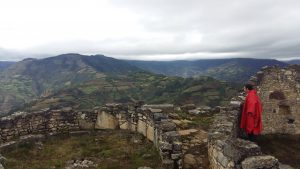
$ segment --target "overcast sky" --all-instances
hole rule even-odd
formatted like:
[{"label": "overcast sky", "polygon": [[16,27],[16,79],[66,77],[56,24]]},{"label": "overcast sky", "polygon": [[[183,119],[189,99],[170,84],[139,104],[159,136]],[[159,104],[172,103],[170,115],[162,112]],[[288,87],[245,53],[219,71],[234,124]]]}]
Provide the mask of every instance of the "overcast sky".
[{"label": "overcast sky", "polygon": [[25,0],[0,0],[0,60],[20,60],[26,57],[34,57],[38,58],[66,53],[101,54],[122,59],[157,60],[200,59],[238,57],[272,58],[283,59],[300,59],[300,0],[294,0],[161,0]]}]

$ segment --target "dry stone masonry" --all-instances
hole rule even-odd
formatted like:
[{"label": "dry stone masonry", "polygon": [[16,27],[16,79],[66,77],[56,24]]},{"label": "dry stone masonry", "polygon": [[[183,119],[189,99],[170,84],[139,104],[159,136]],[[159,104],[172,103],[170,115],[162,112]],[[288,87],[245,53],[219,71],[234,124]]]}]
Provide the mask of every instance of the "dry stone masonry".
[{"label": "dry stone masonry", "polygon": [[44,138],[45,135],[53,135],[61,133],[70,133],[75,131],[103,129],[122,129],[140,133],[153,142],[159,151],[162,159],[163,167],[167,169],[178,169],[182,168],[182,154],[181,145],[182,145],[180,136],[176,130],[176,126],[172,121],[168,119],[168,114],[174,111],[174,106],[166,104],[164,105],[134,105],[112,104],[105,104],[107,105],[101,108],[97,107],[92,111],[81,112],[75,111],[71,108],[65,108],[58,110],[52,110],[46,109],[36,112],[30,113],[20,112],[10,116],[1,118],[0,123],[0,149],[7,146],[14,144],[16,139],[40,138]]},{"label": "dry stone masonry", "polygon": [[[284,168],[284,165],[279,163],[275,157],[267,155],[263,155],[258,145],[252,142],[244,140],[240,138],[241,134],[239,127],[242,103],[246,96],[241,95],[232,99],[230,106],[221,109],[220,113],[215,116],[215,120],[208,137],[208,151],[210,163],[212,169],[273,169]],[[258,85],[257,86],[257,90],[263,105],[263,134],[300,134],[300,123],[299,125],[300,115],[300,65],[293,65],[286,68],[280,68],[276,66],[269,67],[265,67],[249,80]]]},{"label": "dry stone masonry", "polygon": [[271,156],[266,155],[262,155],[260,147],[256,144],[252,142],[242,139],[238,137],[240,132],[239,128],[240,108],[241,101],[232,101],[232,105],[228,107],[221,109],[220,113],[216,115],[214,123],[209,133],[208,140],[208,154],[210,162],[211,169],[259,169],[279,169],[279,163],[277,159]]},{"label": "dry stone masonry", "polygon": [[300,65],[292,65],[285,68],[281,68],[276,66],[270,67],[265,67],[254,76],[250,80],[258,84],[258,93],[262,101],[263,105],[263,120],[264,134],[278,133],[287,134],[300,134]]}]

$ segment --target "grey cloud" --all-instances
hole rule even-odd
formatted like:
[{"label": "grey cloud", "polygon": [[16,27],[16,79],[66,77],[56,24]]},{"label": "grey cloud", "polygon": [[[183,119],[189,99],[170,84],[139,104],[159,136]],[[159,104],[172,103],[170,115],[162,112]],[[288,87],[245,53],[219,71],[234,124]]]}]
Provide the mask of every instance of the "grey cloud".
[{"label": "grey cloud", "polygon": [[[190,0],[186,1],[175,0],[160,1],[156,0],[152,1],[138,1],[130,0],[123,4],[125,8],[129,8],[142,15],[141,22],[147,30],[181,34],[185,32],[196,31],[204,35],[203,43],[181,49],[191,52],[237,52],[246,53],[250,57],[271,57],[275,58],[282,57],[296,57],[300,50],[296,47],[299,45],[300,35],[299,31],[300,25],[300,2],[293,0],[283,1],[275,0],[255,1],[251,0],[239,1],[231,0],[219,1],[215,0],[209,1]],[[116,0],[115,3],[121,4],[121,0]]]},{"label": "grey cloud", "polygon": [[[112,0],[113,5],[136,14],[139,18],[139,22],[146,34],[159,36],[154,38],[144,37],[120,37],[116,39],[107,39],[88,41],[65,42],[53,44],[47,44],[24,51],[19,51],[19,53],[26,52],[34,55],[53,54],[57,54],[69,52],[77,52],[91,54],[101,53],[122,58],[134,58],[153,55],[157,56],[170,54],[171,59],[178,59],[177,55],[181,55],[185,53],[211,53],[210,57],[224,53],[241,54],[234,57],[279,58],[292,58],[299,57],[300,49],[300,1],[296,0],[231,0],[155,0],[148,1],[144,0]],[[201,40],[194,42],[188,41],[194,37],[194,32],[202,36]],[[17,54],[13,53],[13,59],[19,58]],[[191,57],[197,58],[196,54]]]}]

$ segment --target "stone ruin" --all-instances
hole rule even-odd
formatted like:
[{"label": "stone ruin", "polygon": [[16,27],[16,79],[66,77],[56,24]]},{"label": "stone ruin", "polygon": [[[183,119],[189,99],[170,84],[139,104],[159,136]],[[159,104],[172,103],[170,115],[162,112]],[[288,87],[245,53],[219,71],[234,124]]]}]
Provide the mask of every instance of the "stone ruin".
[{"label": "stone ruin", "polygon": [[[180,136],[176,130],[176,126],[167,116],[174,111],[173,105],[134,105],[109,104],[100,108],[96,108],[92,111],[81,112],[75,111],[71,108],[64,108],[60,110],[43,110],[32,113],[20,113],[0,119],[0,149],[18,143],[14,139],[24,140],[32,138],[40,138],[46,135],[53,135],[61,133],[73,133],[83,130],[114,129],[129,130],[143,134],[146,138],[152,141],[159,150],[164,168],[182,168],[182,144]],[[239,127],[241,108],[242,103],[245,97],[241,95],[232,99],[231,104],[227,107],[220,108],[220,112],[216,114],[214,122],[208,134],[208,155],[211,169],[277,169],[282,168],[279,162],[275,157],[268,155],[263,155],[259,146],[252,142],[239,138],[241,134]],[[275,133],[286,134],[300,134],[300,128],[299,122],[300,118],[300,106],[300,66],[293,65],[282,69],[276,66],[270,67],[265,67],[250,79],[257,84],[257,90],[263,104],[263,134],[271,134]],[[198,114],[202,112],[194,110],[188,112],[194,114]]]},{"label": "stone ruin", "polygon": [[[278,163],[280,162],[275,157],[268,155],[263,155],[259,146],[252,142],[239,138],[241,136],[241,132],[239,126],[242,104],[245,98],[244,94],[232,99],[231,103],[229,106],[222,109],[219,114],[215,115],[215,120],[213,125],[210,130],[208,138],[208,152],[210,163],[212,169],[277,169],[286,167],[291,168],[291,167]],[[265,67],[249,80],[257,84],[257,90],[263,105],[263,134],[300,134],[300,123],[299,125],[300,115],[300,65],[293,65],[286,68],[280,68],[276,66],[270,67]]]},{"label": "stone ruin", "polygon": [[278,133],[285,134],[300,134],[300,65],[292,65],[285,68],[280,68],[276,66],[270,67],[265,67],[254,76],[250,79],[258,85],[258,93],[261,99],[263,106],[263,125],[264,129],[263,133],[266,134]]},{"label": "stone ruin", "polygon": [[[168,119],[168,114],[174,111],[174,105],[141,105],[107,104],[102,108],[97,107],[92,111],[81,112],[76,111],[71,108],[65,108],[58,110],[51,110],[47,109],[36,112],[29,113],[21,112],[10,116],[4,117],[0,119],[0,149],[14,145],[21,141],[32,139],[41,139],[49,135],[54,135],[62,133],[80,133],[80,131],[88,130],[107,129],[115,129],[128,130],[140,133],[153,142],[159,151],[162,161],[163,168],[170,169],[178,169],[182,168],[182,158],[181,141],[180,136],[176,130],[176,126],[172,121]],[[0,169],[2,166],[0,163]]]},{"label": "stone ruin", "polygon": [[275,157],[267,155],[263,155],[259,146],[252,142],[239,138],[240,132],[239,126],[240,112],[241,110],[240,105],[241,101],[233,101],[231,106],[221,109],[219,114],[215,115],[215,120],[213,125],[210,130],[208,137],[208,154],[210,165],[212,169],[279,169],[279,162]]}]

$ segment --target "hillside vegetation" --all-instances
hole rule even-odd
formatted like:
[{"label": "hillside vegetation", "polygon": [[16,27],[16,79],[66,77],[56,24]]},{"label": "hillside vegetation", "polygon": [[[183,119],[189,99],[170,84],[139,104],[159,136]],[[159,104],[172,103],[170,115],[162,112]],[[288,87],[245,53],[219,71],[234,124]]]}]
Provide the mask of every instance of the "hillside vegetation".
[{"label": "hillside vegetation", "polygon": [[168,103],[179,104],[193,103],[199,105],[208,105],[213,106],[225,104],[234,95],[237,90],[236,86],[205,76],[194,78],[170,77],[163,75],[159,75],[148,72],[134,66],[126,62],[101,55],[87,56],[76,54],[66,54],[43,59],[26,59],[20,62],[15,63],[6,69],[0,72],[0,108],[1,112],[12,112],[18,110],[25,110],[29,111],[44,108],[53,107],[72,106],[79,109],[86,109],[102,105],[109,102],[133,102],[142,100],[148,103]]},{"label": "hillside vegetation", "polygon": [[286,66],[289,64],[272,59],[262,59],[240,58],[234,58],[232,59],[212,59],[189,61],[126,61],[129,63],[142,69],[147,70],[154,73],[161,74],[169,76],[192,77],[205,76],[210,76],[217,79],[226,81],[231,82],[244,83],[253,75],[263,67],[266,66],[278,65],[282,67]]},{"label": "hillside vegetation", "polygon": [[96,80],[74,86],[67,89],[57,91],[57,92],[41,99],[25,104],[25,107],[21,107],[21,109],[28,111],[38,110],[44,108],[57,108],[67,106],[71,106],[80,110],[90,109],[96,106],[100,106],[106,103],[115,102],[124,103],[140,101],[141,100],[147,103],[169,103],[181,105],[189,103],[193,103],[197,105],[208,105],[210,106],[225,105],[237,91],[237,86],[232,86],[226,83],[218,81],[210,77],[192,78],[169,77],[142,72],[136,72],[125,76],[112,76],[106,77],[101,80]]}]

